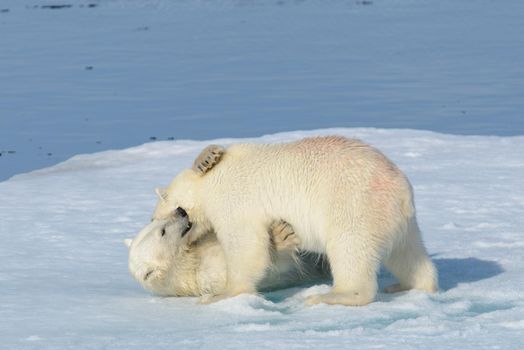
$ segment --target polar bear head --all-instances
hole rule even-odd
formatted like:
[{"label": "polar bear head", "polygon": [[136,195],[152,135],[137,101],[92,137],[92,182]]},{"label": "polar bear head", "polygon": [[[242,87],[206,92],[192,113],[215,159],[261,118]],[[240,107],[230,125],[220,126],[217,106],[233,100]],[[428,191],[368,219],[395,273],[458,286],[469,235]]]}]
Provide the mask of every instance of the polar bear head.
[{"label": "polar bear head", "polygon": [[202,150],[193,163],[193,167],[183,171],[174,178],[168,188],[164,189],[157,189],[157,193],[159,200],[153,215],[153,219],[164,219],[170,215],[174,208],[180,207],[185,209],[195,221],[199,221],[200,216],[196,209],[198,201],[197,199],[199,194],[200,184],[203,176],[219,163],[226,150],[223,147],[216,145],[210,145]]},{"label": "polar bear head", "polygon": [[215,145],[210,145],[203,150],[196,158],[191,169],[187,169],[178,174],[172,181],[167,189],[156,189],[159,199],[153,215],[153,219],[158,220],[163,220],[169,217],[175,208],[183,208],[189,215],[195,225],[192,230],[192,237],[195,239],[212,229],[207,218],[202,211],[201,205],[207,197],[205,191],[202,186],[202,182],[208,179],[209,175],[203,176],[206,174],[220,162],[225,152],[223,147]]},{"label": "polar bear head", "polygon": [[153,214],[153,219],[163,220],[169,217],[173,211],[175,209],[179,207],[184,209],[187,213],[191,213],[197,205],[196,202],[196,194],[198,187],[200,176],[190,169],[187,169],[178,174],[172,181],[167,188],[157,188],[156,191],[158,198],[157,204]]},{"label": "polar bear head", "polygon": [[224,152],[223,147],[212,145],[204,149],[196,159],[192,168],[183,171],[175,177],[167,189],[157,189],[158,201],[153,216],[152,222],[142,229],[136,238],[126,240],[129,250],[129,268],[132,274],[145,289],[163,295],[190,295],[191,285],[195,278],[196,255],[193,243],[206,234],[212,231],[211,225],[201,211],[201,178],[219,162]]},{"label": "polar bear head", "polygon": [[173,295],[173,291],[177,294],[184,295],[183,286],[176,285],[180,282],[188,282],[188,278],[169,278],[173,274],[181,275],[186,269],[191,269],[193,264],[189,252],[191,242],[187,234],[191,230],[192,224],[187,214],[183,209],[179,208],[172,213],[170,217],[162,220],[154,220],[143,228],[135,238],[126,240],[129,251],[129,270],[136,280],[147,290],[163,295]]},{"label": "polar bear head", "polygon": [[193,225],[190,234],[191,237],[194,241],[212,229],[208,219],[204,214],[202,209],[201,176],[195,173],[192,169],[187,169],[178,174],[166,189],[157,188],[156,191],[159,198],[153,213],[153,220],[165,220],[169,218],[176,220],[171,214],[177,210],[184,210],[191,219]]}]

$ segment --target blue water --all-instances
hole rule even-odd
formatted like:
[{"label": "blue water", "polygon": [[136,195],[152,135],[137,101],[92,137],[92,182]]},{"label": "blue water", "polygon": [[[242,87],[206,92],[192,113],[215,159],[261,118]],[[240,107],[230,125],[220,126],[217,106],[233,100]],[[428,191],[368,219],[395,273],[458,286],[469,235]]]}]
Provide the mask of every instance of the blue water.
[{"label": "blue water", "polygon": [[204,1],[184,2],[167,0],[147,1],[66,1],[73,7],[53,10],[33,7],[40,2],[2,0],[0,9],[0,182],[15,174],[51,165],[77,154],[127,147],[155,140],[257,136],[282,131],[336,127],[412,128],[467,135],[524,135],[524,25],[524,1],[413,1],[409,0],[359,1]]}]

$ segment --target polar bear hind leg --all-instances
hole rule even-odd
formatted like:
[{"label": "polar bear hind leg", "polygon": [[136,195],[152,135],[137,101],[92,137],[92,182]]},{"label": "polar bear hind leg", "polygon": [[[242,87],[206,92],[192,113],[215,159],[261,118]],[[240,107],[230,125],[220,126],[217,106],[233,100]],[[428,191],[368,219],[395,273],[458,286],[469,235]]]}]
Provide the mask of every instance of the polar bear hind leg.
[{"label": "polar bear hind leg", "polygon": [[369,237],[365,232],[370,232],[362,228],[347,230],[331,236],[326,247],[326,252],[329,262],[333,278],[333,287],[330,293],[319,295],[313,295],[306,299],[306,304],[311,305],[320,303],[331,304],[338,304],[350,306],[362,306],[373,302],[378,289],[377,274],[380,264],[381,249],[380,244],[370,244]]},{"label": "polar bear hind leg", "polygon": [[397,241],[385,263],[386,268],[399,280],[399,283],[391,285],[384,290],[388,293],[394,293],[412,289],[422,290],[428,292],[436,292],[438,289],[438,276],[437,271],[427,254],[422,242],[419,229],[415,219],[412,219],[408,226],[406,234],[401,239]]}]

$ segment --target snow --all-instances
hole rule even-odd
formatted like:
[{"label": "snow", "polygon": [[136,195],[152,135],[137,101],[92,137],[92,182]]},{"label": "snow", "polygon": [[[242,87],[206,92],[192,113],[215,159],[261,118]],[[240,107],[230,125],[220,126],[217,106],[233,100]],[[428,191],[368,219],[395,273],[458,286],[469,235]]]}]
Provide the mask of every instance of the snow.
[{"label": "snow", "polygon": [[[416,130],[359,128],[340,128],[288,132],[247,139],[219,139],[204,141],[179,140],[148,143],[137,147],[78,156],[52,167],[17,176],[0,183],[0,319],[0,349],[245,349],[337,348],[376,349],[391,347],[409,349],[517,349],[524,347],[524,231],[524,137],[456,136]],[[176,173],[189,165],[201,149],[212,142],[227,145],[233,142],[284,142],[307,136],[337,134],[363,139],[382,150],[405,171],[414,185],[418,214],[426,245],[439,271],[441,289],[436,295],[413,291],[392,295],[380,293],[374,303],[360,308],[320,305],[306,308],[303,301],[307,296],[329,290],[329,280],[259,295],[243,295],[211,305],[198,305],[196,298],[164,298],[151,295],[140,288],[127,271],[127,250],[122,240],[133,235],[148,221],[156,200],[153,187],[167,184]],[[381,288],[392,282],[393,277],[385,271],[378,276]]]}]

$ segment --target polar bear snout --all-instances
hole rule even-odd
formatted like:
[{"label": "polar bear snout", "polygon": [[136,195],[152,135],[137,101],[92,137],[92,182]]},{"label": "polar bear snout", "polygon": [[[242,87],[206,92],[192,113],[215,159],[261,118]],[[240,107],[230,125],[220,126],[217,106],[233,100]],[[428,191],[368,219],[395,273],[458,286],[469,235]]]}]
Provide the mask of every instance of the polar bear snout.
[{"label": "polar bear snout", "polygon": [[181,237],[181,238],[185,236],[190,231],[193,226],[193,224],[189,219],[187,212],[183,208],[179,207],[171,213],[171,217],[167,221],[163,229],[163,232],[170,232],[175,233]]},{"label": "polar bear snout", "polygon": [[174,213],[175,220],[181,221],[186,224],[182,225],[181,237],[184,237],[191,229],[193,225],[191,221],[189,221],[189,218],[187,212],[181,207],[177,207]]},{"label": "polar bear snout", "polygon": [[175,211],[175,215],[180,217],[184,218],[188,216],[187,212],[182,208],[181,207],[177,207]]}]

